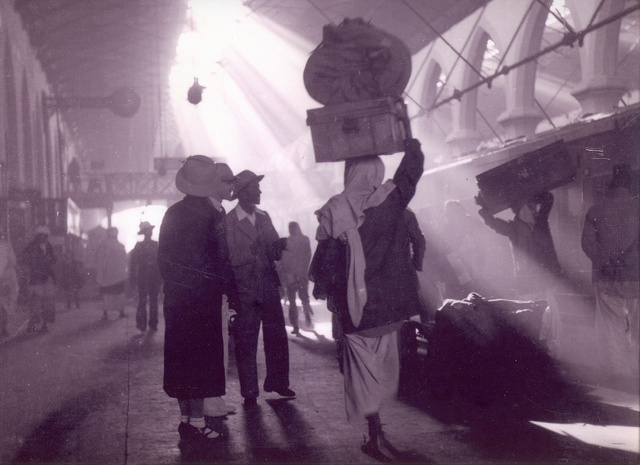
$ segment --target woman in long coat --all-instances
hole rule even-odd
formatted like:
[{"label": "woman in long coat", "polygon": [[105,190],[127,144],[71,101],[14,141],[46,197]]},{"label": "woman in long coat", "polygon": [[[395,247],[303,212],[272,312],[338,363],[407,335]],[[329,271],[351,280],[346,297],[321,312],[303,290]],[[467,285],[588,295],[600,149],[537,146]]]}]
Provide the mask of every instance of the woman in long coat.
[{"label": "woman in long coat", "polygon": [[167,210],[162,222],[159,235],[158,261],[164,284],[165,343],[164,352],[164,390],[170,396],[178,399],[182,417],[179,430],[182,439],[219,436],[216,432],[204,427],[203,398],[220,397],[225,394],[225,375],[223,359],[222,312],[222,294],[228,294],[230,308],[236,308],[237,294],[229,261],[224,215],[219,198],[220,189],[214,162],[207,157],[197,155],[189,158],[176,176],[176,187],[187,196]]}]

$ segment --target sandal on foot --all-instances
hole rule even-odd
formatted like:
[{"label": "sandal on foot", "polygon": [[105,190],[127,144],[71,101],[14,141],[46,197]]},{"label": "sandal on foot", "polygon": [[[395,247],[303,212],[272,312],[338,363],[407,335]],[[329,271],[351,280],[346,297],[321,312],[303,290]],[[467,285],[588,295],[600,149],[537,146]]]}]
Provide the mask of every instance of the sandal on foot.
[{"label": "sandal on foot", "polygon": [[363,445],[361,447],[361,451],[367,455],[382,463],[389,463],[394,462],[392,458],[387,456],[380,450],[375,442],[368,441]]},{"label": "sandal on foot", "polygon": [[214,439],[220,436],[219,433],[205,426],[204,428],[199,428],[187,423],[181,422],[178,429],[181,440],[191,440]]},{"label": "sandal on foot", "polygon": [[198,428],[199,433],[201,437],[201,439],[209,439],[207,440],[215,439],[219,437],[220,437],[220,433],[217,432],[208,427],[203,427],[205,428]]}]

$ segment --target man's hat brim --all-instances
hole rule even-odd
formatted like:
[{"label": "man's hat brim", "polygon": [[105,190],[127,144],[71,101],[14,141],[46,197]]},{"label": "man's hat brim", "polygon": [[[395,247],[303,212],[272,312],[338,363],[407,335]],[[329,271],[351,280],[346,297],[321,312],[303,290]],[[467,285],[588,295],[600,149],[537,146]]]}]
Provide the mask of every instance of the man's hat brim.
[{"label": "man's hat brim", "polygon": [[236,181],[237,183],[234,189],[231,200],[237,200],[237,193],[246,187],[253,182],[260,182],[264,177],[264,175],[256,175],[248,179],[242,179],[242,177],[236,176]]},{"label": "man's hat brim", "polygon": [[216,191],[214,182],[216,178],[212,178],[210,183],[206,184],[195,184],[187,180],[182,172],[178,171],[175,181],[176,187],[179,191],[185,194],[190,195],[201,197],[209,197],[214,195]]},{"label": "man's hat brim", "polygon": [[262,175],[255,175],[257,176],[250,178],[252,179],[247,179],[239,181],[235,188],[236,192],[241,190],[243,189],[253,182],[259,182],[266,176]]}]

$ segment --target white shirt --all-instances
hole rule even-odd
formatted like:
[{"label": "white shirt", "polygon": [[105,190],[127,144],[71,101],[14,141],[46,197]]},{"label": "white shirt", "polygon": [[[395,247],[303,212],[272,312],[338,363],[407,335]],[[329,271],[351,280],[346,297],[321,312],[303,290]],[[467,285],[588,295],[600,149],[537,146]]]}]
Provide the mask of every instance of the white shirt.
[{"label": "white shirt", "polygon": [[255,214],[256,213],[263,215],[266,213],[256,207],[254,210],[254,212],[250,214],[243,210],[239,203],[236,207],[236,209],[237,215],[239,220],[241,220],[245,218],[248,218],[251,223],[255,226],[256,217]]}]

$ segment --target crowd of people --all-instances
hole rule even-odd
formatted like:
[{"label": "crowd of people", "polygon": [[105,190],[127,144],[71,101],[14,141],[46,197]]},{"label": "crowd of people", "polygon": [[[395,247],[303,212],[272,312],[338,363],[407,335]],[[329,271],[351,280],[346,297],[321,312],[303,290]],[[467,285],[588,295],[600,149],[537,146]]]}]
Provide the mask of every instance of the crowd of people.
[{"label": "crowd of people", "polygon": [[[288,237],[280,237],[268,212],[260,208],[262,175],[246,170],[234,175],[228,165],[199,154],[188,158],[176,175],[175,185],[186,196],[168,208],[159,228],[159,241],[151,239],[155,224],[140,222],[138,234],[143,237],[128,256],[115,228],[109,228],[96,253],[96,279],[103,300],[103,318],[108,320],[110,311],[124,317],[126,288],[137,290],[136,327],[140,332],[159,329],[159,298],[162,293],[165,331],[163,388],[167,395],[177,400],[180,416],[178,433],[182,441],[213,440],[221,435],[205,423],[205,416],[224,416],[236,409],[224,401],[230,344],[234,350],[241,394],[246,409],[256,405],[261,391],[292,399],[297,395],[290,387],[288,338],[285,325],[285,303],[293,336],[314,328],[309,286],[315,299],[325,300],[332,319],[337,355],[344,380],[345,410],[348,421],[367,423],[368,438],[362,450],[372,455],[387,446],[380,413],[384,400],[397,393],[399,380],[398,330],[410,317],[429,322],[447,299],[473,303],[487,260],[474,232],[492,230],[510,240],[519,301],[545,305],[539,337],[551,354],[555,354],[561,329],[558,304],[554,298],[564,276],[548,222],[555,198],[544,190],[512,208],[513,220],[499,219],[481,204],[478,218],[469,214],[458,200],[447,201],[445,221],[439,234],[408,208],[423,172],[424,157],[417,139],[405,141],[405,154],[392,178],[384,182],[384,164],[378,156],[358,157],[345,161],[344,189],[316,211],[315,253],[297,221],[288,223]],[[631,167],[616,164],[605,200],[588,209],[582,235],[582,250],[591,261],[596,304],[597,347],[601,367],[618,375],[637,373],[639,316],[638,197],[633,193]],[[17,266],[20,262],[28,269],[29,321],[27,331],[46,330],[55,317],[53,297],[58,282],[65,290],[67,306],[79,306],[78,294],[85,277],[81,264],[71,252],[62,254],[64,277],[58,281],[53,270],[56,259],[46,226],[37,228],[33,239],[17,257],[0,230],[0,299],[2,334],[6,336],[7,316],[15,307],[18,294]],[[258,362],[259,333],[262,332],[266,375],[260,388]],[[238,201],[228,213],[222,202]]]},{"label": "crowd of people", "polygon": [[[383,401],[397,391],[399,378],[398,331],[407,319],[418,316],[423,322],[433,317],[434,301],[425,300],[420,275],[448,271],[448,278],[437,277],[447,285],[433,287],[441,299],[464,299],[474,294],[486,259],[475,253],[476,262],[469,263],[468,252],[478,248],[469,232],[487,227],[509,239],[513,250],[520,305],[546,306],[539,334],[542,344],[553,354],[559,333],[558,307],[554,300],[555,288],[564,278],[548,223],[554,195],[543,191],[513,208],[514,220],[503,220],[481,208],[479,213],[485,224],[468,214],[458,201],[447,202],[446,240],[424,235],[416,215],[408,208],[423,170],[423,157],[418,140],[407,140],[405,154],[392,179],[384,182],[384,165],[378,156],[362,157],[346,160],[344,191],[330,198],[316,213],[318,221],[315,254],[297,222],[289,222],[289,237],[280,238],[268,213],[260,208],[262,176],[246,169],[234,177],[227,166],[200,155],[189,158],[176,177],[176,186],[187,196],[168,210],[160,230],[159,258],[165,287],[165,314],[167,318],[164,391],[177,399],[181,414],[180,435],[183,440],[213,438],[219,435],[204,425],[207,400],[225,396],[224,320],[233,336],[241,394],[247,409],[256,404],[260,392],[256,359],[259,332],[262,327],[266,373],[261,389],[287,397],[296,397],[289,385],[289,356],[283,302],[289,302],[288,315],[294,336],[300,334],[299,306],[301,302],[306,328],[314,327],[308,291],[311,280],[315,299],[324,300],[332,313],[341,371],[344,377],[345,409],[349,421],[367,420],[368,438],[362,451],[374,455],[387,445],[380,414]],[[629,182],[622,180],[617,166],[607,202],[614,202],[620,215],[594,213],[611,207],[594,207],[587,216],[583,239],[584,251],[596,264],[625,261],[625,271],[617,271],[614,279],[623,283],[598,284],[598,326],[610,341],[600,346],[605,367],[612,356],[628,361],[629,351],[637,351],[638,280],[637,223],[623,227],[638,199],[629,195]],[[238,199],[231,212],[225,212],[222,201]],[[622,256],[603,259],[605,253],[599,247]],[[221,416],[233,408],[217,409]],[[183,256],[187,244],[195,248]],[[609,234],[602,222],[616,232]],[[629,363],[619,370],[631,370]]]},{"label": "crowd of people", "polygon": [[136,326],[143,333],[147,328],[156,331],[158,326],[158,312],[159,294],[162,286],[157,257],[157,241],[150,239],[154,226],[144,220],[140,225],[139,234],[145,238],[136,244],[131,253],[127,253],[124,245],[118,239],[118,228],[109,226],[95,251],[94,274],[87,265],[80,248],[70,235],[64,236],[61,247],[55,247],[51,240],[51,231],[46,225],[36,227],[32,238],[17,255],[2,229],[0,229],[0,281],[1,337],[10,337],[9,316],[22,310],[28,312],[27,332],[47,332],[56,317],[56,304],[59,300],[69,309],[73,307],[80,309],[83,290],[93,274],[102,305],[102,320],[107,321],[112,311],[120,318],[126,317],[126,292],[137,294]]}]

